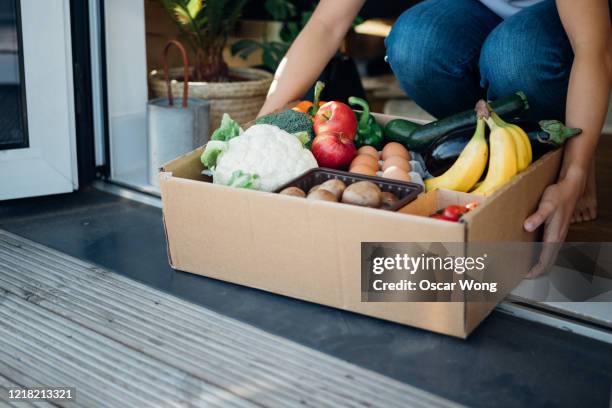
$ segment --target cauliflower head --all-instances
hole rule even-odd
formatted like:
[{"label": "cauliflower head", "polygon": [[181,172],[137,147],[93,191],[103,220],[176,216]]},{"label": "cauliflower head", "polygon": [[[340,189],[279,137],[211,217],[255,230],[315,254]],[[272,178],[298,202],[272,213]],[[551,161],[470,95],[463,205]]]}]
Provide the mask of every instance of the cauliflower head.
[{"label": "cauliflower head", "polygon": [[251,188],[264,191],[273,191],[308,170],[317,167],[317,163],[311,152],[303,146],[303,140],[273,125],[260,124],[252,126],[242,134],[227,141],[210,141],[202,156],[202,162],[213,171],[213,183],[241,187]]}]

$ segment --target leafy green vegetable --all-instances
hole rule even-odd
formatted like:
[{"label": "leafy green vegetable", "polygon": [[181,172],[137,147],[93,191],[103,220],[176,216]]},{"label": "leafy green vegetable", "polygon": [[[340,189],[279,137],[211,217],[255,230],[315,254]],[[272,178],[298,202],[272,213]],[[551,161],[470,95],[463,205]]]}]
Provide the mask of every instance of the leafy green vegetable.
[{"label": "leafy green vegetable", "polygon": [[251,189],[259,189],[260,182],[259,184],[260,177],[256,174],[247,173],[240,170],[235,170],[232,174],[227,185],[233,187]]},{"label": "leafy green vegetable", "polygon": [[233,138],[239,136],[243,131],[237,122],[232,119],[227,113],[224,113],[221,123],[220,127],[214,131],[211,137],[211,140],[216,141],[228,141]]},{"label": "leafy green vegetable", "polygon": [[259,118],[256,120],[256,124],[267,124],[276,126],[289,133],[294,133],[306,132],[309,139],[305,146],[309,147],[311,142],[314,137],[313,124],[311,119],[307,114],[291,110],[286,110],[281,112],[267,115]]},{"label": "leafy green vegetable", "polygon": [[294,133],[294,136],[301,142],[303,146],[306,146],[310,141],[310,137],[307,132],[301,131],[303,132],[300,132]]},{"label": "leafy green vegetable", "polygon": [[214,170],[220,155],[227,150],[228,146],[228,142],[217,140],[213,141],[209,141],[206,146],[206,147],[201,156],[201,161],[204,166],[210,170]]}]

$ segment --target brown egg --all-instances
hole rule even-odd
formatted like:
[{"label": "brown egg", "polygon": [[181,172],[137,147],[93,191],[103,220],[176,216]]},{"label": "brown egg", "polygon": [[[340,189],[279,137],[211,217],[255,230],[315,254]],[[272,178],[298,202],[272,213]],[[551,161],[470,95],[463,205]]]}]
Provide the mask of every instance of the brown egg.
[{"label": "brown egg", "polygon": [[411,171],[411,167],[409,161],[403,157],[399,156],[391,156],[393,157],[388,157],[383,163],[382,168],[383,172],[389,168],[395,166],[400,168],[406,171]]},{"label": "brown egg", "polygon": [[400,156],[410,161],[410,154],[406,148],[402,145],[396,142],[390,142],[385,145],[382,151],[382,159],[385,160],[390,157],[396,156]]},{"label": "brown egg", "polygon": [[382,177],[395,180],[402,181],[410,182],[411,178],[407,171],[404,170],[396,166],[391,166],[384,171]]},{"label": "brown egg", "polygon": [[370,155],[371,156],[378,160],[379,156],[379,152],[374,147],[370,146],[363,146],[357,150],[359,155],[364,154]]},{"label": "brown egg", "polygon": [[360,165],[353,166],[350,171],[350,172],[363,175],[374,176],[376,175],[376,169],[373,169],[367,165],[362,164],[358,164]]},{"label": "brown egg", "polygon": [[378,170],[378,160],[371,156],[372,155],[365,154],[361,154],[357,156],[356,156],[351,163],[350,168],[352,168],[356,166],[363,165],[367,166],[373,170],[374,171]]}]

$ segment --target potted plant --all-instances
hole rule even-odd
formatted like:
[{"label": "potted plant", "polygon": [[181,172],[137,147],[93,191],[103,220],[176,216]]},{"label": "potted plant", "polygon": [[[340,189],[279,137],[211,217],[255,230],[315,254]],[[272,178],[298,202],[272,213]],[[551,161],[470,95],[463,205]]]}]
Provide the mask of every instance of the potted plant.
[{"label": "potted plant", "polygon": [[[190,67],[189,90],[190,97],[201,98],[210,101],[210,126],[212,130],[219,126],[223,113],[227,112],[237,121],[241,123],[250,121],[255,117],[262,105],[272,80],[272,75],[266,71],[250,68],[228,68],[223,56],[223,52],[229,36],[239,18],[247,0],[158,0],[176,24],[181,34],[181,38],[192,48],[194,57]],[[154,70],[149,75],[152,92],[159,97],[168,96],[163,70]],[[182,67],[169,69],[172,93],[178,97],[182,95],[183,80]]]}]

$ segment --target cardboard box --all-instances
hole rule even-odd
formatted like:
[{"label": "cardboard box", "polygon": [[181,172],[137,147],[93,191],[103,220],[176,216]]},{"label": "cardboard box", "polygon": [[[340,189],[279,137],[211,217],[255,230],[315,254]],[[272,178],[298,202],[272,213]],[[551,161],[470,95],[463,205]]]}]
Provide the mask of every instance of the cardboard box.
[{"label": "cardboard box", "polygon": [[[495,307],[493,303],[441,302],[413,302],[371,303],[361,302],[360,251],[362,242],[416,242],[533,241],[536,235],[523,231],[522,222],[536,207],[545,188],[556,180],[562,152],[556,151],[543,157],[465,216],[462,224],[431,219],[424,216],[448,204],[473,201],[475,196],[443,191],[425,194],[396,213],[379,210],[319,201],[313,201],[270,193],[234,188],[204,182],[201,175],[200,148],[165,165],[159,174],[170,264],[173,268],[259,289],[454,336],[465,338]],[[507,273],[511,281],[520,281],[527,272],[526,266],[514,265]]]}]

